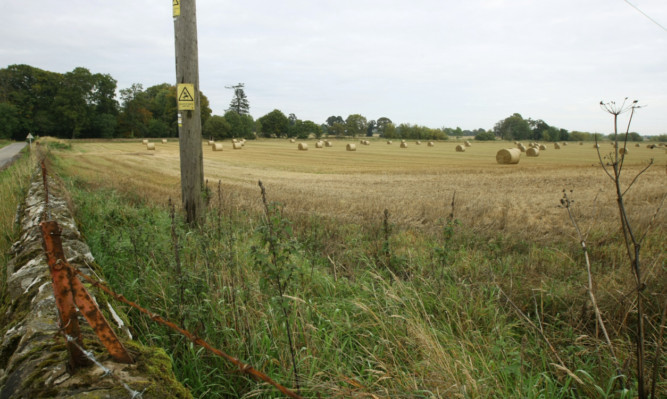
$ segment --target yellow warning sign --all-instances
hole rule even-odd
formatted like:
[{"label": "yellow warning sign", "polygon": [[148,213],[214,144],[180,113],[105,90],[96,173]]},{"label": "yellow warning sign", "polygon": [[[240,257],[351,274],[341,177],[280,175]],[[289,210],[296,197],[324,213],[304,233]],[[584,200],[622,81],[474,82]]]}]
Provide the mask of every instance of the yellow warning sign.
[{"label": "yellow warning sign", "polygon": [[195,110],[195,100],[194,95],[195,93],[193,84],[183,83],[185,84],[178,84],[177,89],[177,94],[178,110]]},{"label": "yellow warning sign", "polygon": [[180,0],[173,0],[173,16],[175,17],[180,16]]}]

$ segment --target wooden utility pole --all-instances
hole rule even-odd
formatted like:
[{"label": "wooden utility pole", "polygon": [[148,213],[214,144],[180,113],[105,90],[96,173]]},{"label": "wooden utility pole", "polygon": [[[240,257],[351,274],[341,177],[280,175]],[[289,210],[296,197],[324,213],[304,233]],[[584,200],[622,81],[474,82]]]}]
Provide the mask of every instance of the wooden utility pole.
[{"label": "wooden utility pole", "polygon": [[183,207],[186,213],[186,219],[189,224],[200,224],[204,218],[204,204],[202,196],[202,188],[204,184],[203,169],[203,161],[198,62],[198,48],[195,0],[173,0],[175,44],[175,56],[179,121],[179,137],[182,199]]}]

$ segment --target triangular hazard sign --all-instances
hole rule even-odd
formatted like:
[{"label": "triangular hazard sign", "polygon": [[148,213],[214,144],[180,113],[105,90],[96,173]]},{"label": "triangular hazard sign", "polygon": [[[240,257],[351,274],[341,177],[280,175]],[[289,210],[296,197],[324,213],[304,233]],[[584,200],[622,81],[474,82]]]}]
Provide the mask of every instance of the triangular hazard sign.
[{"label": "triangular hazard sign", "polygon": [[179,95],[178,101],[194,101],[194,99],[187,88],[185,86]]}]

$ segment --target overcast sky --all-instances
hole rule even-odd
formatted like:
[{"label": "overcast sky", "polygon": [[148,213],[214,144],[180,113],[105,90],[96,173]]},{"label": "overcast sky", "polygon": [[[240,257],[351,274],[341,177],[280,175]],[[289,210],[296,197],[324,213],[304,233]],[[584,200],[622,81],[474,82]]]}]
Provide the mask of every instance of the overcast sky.
[{"label": "overcast sky", "polygon": [[[275,109],[321,124],[331,115],[363,114],[368,120],[386,116],[396,123],[411,123],[431,127],[492,128],[496,122],[516,113],[568,130],[610,132],[612,118],[599,109],[600,100],[638,99],[645,106],[635,118],[631,129],[647,135],[667,133],[667,11],[666,0],[629,0],[656,23],[622,0],[458,0],[270,0],[198,0],[197,7],[201,91],[208,97],[214,114],[223,115],[234,94],[224,86],[244,82],[253,117],[258,118]],[[146,88],[159,83],[175,83],[172,5],[166,0],[20,0],[0,0],[0,68],[23,63],[60,74],[81,67],[116,78],[119,90],[139,82]]]}]

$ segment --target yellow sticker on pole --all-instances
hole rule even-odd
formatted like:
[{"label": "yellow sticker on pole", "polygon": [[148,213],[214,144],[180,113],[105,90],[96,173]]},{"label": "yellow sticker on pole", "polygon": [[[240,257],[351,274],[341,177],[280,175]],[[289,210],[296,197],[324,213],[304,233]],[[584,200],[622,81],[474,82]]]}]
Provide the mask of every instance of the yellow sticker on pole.
[{"label": "yellow sticker on pole", "polygon": [[188,110],[195,110],[195,96],[194,84],[183,83],[185,84],[178,84],[177,89],[177,95],[178,109],[179,111]]},{"label": "yellow sticker on pole", "polygon": [[173,17],[177,17],[180,16],[180,9],[181,5],[180,4],[180,0],[173,0]]}]

